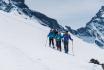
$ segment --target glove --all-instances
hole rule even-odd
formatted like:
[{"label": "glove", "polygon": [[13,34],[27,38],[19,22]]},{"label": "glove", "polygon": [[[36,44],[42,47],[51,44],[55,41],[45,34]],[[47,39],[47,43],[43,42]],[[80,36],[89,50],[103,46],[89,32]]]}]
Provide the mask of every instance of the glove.
[{"label": "glove", "polygon": [[72,39],[71,39],[72,41],[74,40]]}]

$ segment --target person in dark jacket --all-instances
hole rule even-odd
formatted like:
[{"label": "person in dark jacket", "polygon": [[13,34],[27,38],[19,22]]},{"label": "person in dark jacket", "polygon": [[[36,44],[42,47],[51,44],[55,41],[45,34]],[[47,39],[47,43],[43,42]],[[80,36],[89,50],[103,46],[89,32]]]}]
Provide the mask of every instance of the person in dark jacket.
[{"label": "person in dark jacket", "polygon": [[61,32],[57,32],[59,33],[55,36],[56,42],[57,50],[61,51],[61,43],[63,36],[62,37]]},{"label": "person in dark jacket", "polygon": [[54,41],[55,35],[52,29],[51,29],[48,35],[49,39],[49,45],[51,48],[51,45],[54,49],[55,48],[54,45]]},{"label": "person in dark jacket", "polygon": [[73,40],[70,35],[70,33],[69,35],[67,30],[63,36],[64,48],[65,53],[69,53],[68,52],[69,47],[68,49],[69,43],[69,38],[72,42]]},{"label": "person in dark jacket", "polygon": [[58,29],[54,29],[53,31],[55,34],[56,36],[58,33]]}]

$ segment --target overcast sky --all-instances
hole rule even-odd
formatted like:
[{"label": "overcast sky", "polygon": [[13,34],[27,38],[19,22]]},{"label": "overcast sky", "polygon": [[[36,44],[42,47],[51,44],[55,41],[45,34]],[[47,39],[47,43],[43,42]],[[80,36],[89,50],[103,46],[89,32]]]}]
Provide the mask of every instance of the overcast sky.
[{"label": "overcast sky", "polygon": [[104,3],[103,4],[103,0],[25,0],[26,4],[33,10],[35,10],[43,13],[50,17],[55,18],[53,19],[58,19],[56,20],[60,23],[59,24],[63,25],[67,25],[72,27],[72,28],[76,29],[80,27],[85,26],[86,23],[91,20],[91,19],[98,11]]}]

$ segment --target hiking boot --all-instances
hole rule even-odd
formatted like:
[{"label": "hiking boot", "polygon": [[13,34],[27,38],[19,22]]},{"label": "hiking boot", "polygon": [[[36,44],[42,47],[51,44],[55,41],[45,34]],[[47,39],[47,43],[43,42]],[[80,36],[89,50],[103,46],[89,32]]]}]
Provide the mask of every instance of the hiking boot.
[{"label": "hiking boot", "polygon": [[53,49],[55,48],[54,46]]}]

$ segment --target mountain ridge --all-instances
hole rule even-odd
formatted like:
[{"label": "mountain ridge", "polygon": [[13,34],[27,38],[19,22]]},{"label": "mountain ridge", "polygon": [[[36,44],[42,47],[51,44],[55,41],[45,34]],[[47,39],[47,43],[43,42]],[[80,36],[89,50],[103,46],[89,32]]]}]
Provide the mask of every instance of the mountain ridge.
[{"label": "mountain ridge", "polygon": [[87,23],[85,27],[82,27],[76,30],[72,29],[70,26],[66,26],[66,27],[71,33],[85,41],[89,43],[94,43],[102,48],[104,48],[104,6],[101,7],[101,8],[95,16]]},{"label": "mountain ridge", "polygon": [[[70,26],[66,26],[66,27],[68,31],[72,33],[74,35],[80,38],[86,42],[90,43],[94,43],[102,48],[104,48],[104,26],[103,28],[104,24],[104,14],[103,16],[104,12],[104,6],[102,6],[102,7],[94,17],[87,23],[85,27],[82,27],[76,30],[72,29]],[[65,27],[63,27],[57,22],[58,21],[45,15],[39,12],[32,10],[25,4],[25,0],[1,0],[0,3],[0,10],[2,10],[6,12],[10,12],[14,10],[15,10],[21,15],[26,15],[30,18],[32,18],[37,19],[40,24],[44,26],[46,26],[53,29],[57,29],[61,31],[65,31],[66,29],[63,28]]]},{"label": "mountain ridge", "polygon": [[63,30],[65,29],[57,22],[58,21],[45,15],[39,12],[35,11],[34,11],[30,9],[29,8],[25,3],[25,0],[1,0],[0,3],[0,10],[2,10],[6,12],[10,12],[14,9],[17,10],[20,15],[23,15],[24,14],[31,18],[32,17],[38,20],[40,24],[44,25],[45,26],[49,27],[53,29],[58,29],[62,31]]}]

